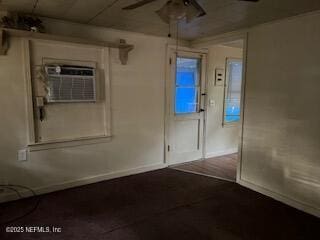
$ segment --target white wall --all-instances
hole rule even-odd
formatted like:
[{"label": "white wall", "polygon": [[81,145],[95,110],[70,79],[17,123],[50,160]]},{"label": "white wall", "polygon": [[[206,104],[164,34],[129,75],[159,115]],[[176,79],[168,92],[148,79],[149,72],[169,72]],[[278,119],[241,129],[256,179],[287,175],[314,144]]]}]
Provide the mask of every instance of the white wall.
[{"label": "white wall", "polygon": [[10,44],[11,46],[6,56],[0,56],[0,105],[1,111],[0,126],[0,151],[1,155],[0,166],[0,183],[20,184],[44,191],[48,191],[134,172],[157,168],[164,166],[164,144],[165,60],[166,46],[168,42],[167,38],[156,37],[114,30],[56,21],[45,20],[49,32],[54,33],[110,41],[116,41],[120,38],[126,39],[128,43],[134,44],[135,48],[129,55],[128,65],[121,65],[118,56],[118,52],[115,48],[111,50],[111,93],[112,115],[112,133],[113,137],[110,142],[104,143],[31,152],[27,162],[17,162],[17,151],[27,146],[27,123],[25,93],[26,87],[23,76],[22,47],[20,38],[12,38]]},{"label": "white wall", "polygon": [[309,211],[320,216],[320,104],[320,14],[312,14],[254,28],[249,31],[248,38],[246,85],[245,98],[241,180],[267,190],[275,194],[303,204]]},{"label": "white wall", "polygon": [[[226,63],[226,58],[242,58],[242,49],[238,48],[228,47],[220,45],[215,45],[208,47],[209,52],[208,55],[208,72],[207,79],[208,77],[207,92],[207,106],[206,133],[206,157],[209,157],[227,154],[237,152],[239,143],[239,125],[235,124],[227,126],[222,126],[223,115],[224,93],[224,86],[215,86],[214,82],[215,80],[215,69],[218,68],[225,69]],[[209,101],[214,100],[214,106],[210,106]]]},{"label": "white wall", "polygon": [[[249,29],[248,54],[244,122],[244,138],[241,174],[241,183],[317,215],[320,216],[320,115],[318,103],[320,102],[320,47],[320,14],[312,14]],[[113,139],[111,142],[70,148],[33,152],[27,162],[17,162],[17,150],[26,146],[25,87],[22,70],[21,45],[19,39],[12,39],[11,47],[7,56],[0,56],[0,102],[1,106],[0,151],[1,155],[0,182],[8,181],[13,184],[23,184],[31,187],[38,188],[70,182],[97,176],[103,179],[106,174],[142,167],[151,166],[159,167],[163,163],[164,121],[164,78],[166,39],[117,31],[58,22],[48,24],[50,31],[105,40],[116,40],[120,37],[135,45],[135,50],[130,54],[128,66],[120,66],[116,50],[112,50],[111,62]]]},{"label": "white wall", "polygon": [[320,217],[320,114],[319,110],[320,94],[320,49],[319,45],[320,39],[320,12],[318,11],[268,23],[244,30],[196,40],[191,43],[192,47],[203,48],[216,44],[248,37],[247,47],[246,80],[244,106],[244,118],[242,160],[239,170],[238,183],[300,209]]}]

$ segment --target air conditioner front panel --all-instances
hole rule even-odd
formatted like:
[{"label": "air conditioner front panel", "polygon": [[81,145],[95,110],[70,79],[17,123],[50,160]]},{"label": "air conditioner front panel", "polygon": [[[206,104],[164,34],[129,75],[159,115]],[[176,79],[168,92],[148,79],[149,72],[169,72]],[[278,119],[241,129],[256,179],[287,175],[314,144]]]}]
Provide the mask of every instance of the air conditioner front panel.
[{"label": "air conditioner front panel", "polygon": [[68,66],[46,66],[45,69],[47,77],[47,87],[48,93],[46,98],[48,103],[61,102],[96,102],[96,96],[95,69],[93,68],[78,67]]}]

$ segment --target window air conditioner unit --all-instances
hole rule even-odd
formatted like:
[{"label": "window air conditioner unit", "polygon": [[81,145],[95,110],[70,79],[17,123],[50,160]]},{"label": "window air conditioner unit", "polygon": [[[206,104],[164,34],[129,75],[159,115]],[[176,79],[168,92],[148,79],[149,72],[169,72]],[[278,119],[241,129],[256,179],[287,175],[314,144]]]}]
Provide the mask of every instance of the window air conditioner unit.
[{"label": "window air conditioner unit", "polygon": [[46,99],[48,103],[67,102],[96,102],[96,72],[95,68],[82,66],[64,65],[45,65],[45,69],[47,85],[47,94]]}]

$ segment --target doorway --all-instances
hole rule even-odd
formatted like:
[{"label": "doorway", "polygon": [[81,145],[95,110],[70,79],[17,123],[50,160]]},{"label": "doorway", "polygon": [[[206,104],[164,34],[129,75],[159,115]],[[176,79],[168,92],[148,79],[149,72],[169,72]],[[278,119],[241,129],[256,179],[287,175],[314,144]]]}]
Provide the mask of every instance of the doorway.
[{"label": "doorway", "polygon": [[204,145],[205,95],[206,73],[206,51],[200,51],[195,49],[183,48],[176,49],[175,47],[168,47],[169,62],[167,72],[167,101],[166,124],[166,162],[171,165],[188,162],[204,158],[203,151]]},{"label": "doorway", "polygon": [[[171,113],[174,118],[168,121],[170,126],[168,139],[170,143],[170,147],[177,143],[184,148],[176,148],[169,154],[168,163],[170,167],[179,170],[236,182],[237,170],[239,163],[239,153],[241,137],[242,123],[242,110],[243,66],[243,61],[244,41],[241,39],[207,46],[205,67],[201,66],[205,72],[199,81],[201,81],[200,99],[199,102],[194,102],[199,109],[193,108],[198,117],[196,121],[187,123],[185,119],[190,119],[192,115],[184,114],[180,115],[177,108],[172,108]],[[171,91],[172,98],[168,100],[176,107],[177,100],[179,104],[179,95],[175,95],[180,82],[185,80],[181,80],[184,76],[179,73],[180,61],[178,53],[174,64],[171,64],[171,73],[170,77]],[[195,149],[198,142],[197,154],[193,155],[189,154],[191,149]],[[185,102],[191,102],[186,99]]]}]

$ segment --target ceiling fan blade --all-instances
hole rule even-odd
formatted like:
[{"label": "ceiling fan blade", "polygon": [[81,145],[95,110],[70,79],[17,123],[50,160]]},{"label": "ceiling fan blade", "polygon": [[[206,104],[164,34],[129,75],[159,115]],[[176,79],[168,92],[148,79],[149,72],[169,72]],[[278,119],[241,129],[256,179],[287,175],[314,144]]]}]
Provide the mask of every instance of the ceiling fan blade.
[{"label": "ceiling fan blade", "polygon": [[121,9],[126,10],[131,10],[142,6],[149,3],[156,1],[157,0],[144,0],[140,1],[134,4],[132,4]]},{"label": "ceiling fan blade", "polygon": [[186,19],[187,23],[188,23],[192,22],[195,18],[199,17],[200,12],[199,11],[199,10],[192,6],[187,8]]},{"label": "ceiling fan blade", "polygon": [[190,4],[194,6],[199,12],[198,16],[196,17],[200,17],[206,15],[206,12],[205,11],[199,4],[196,0],[190,0]]}]

